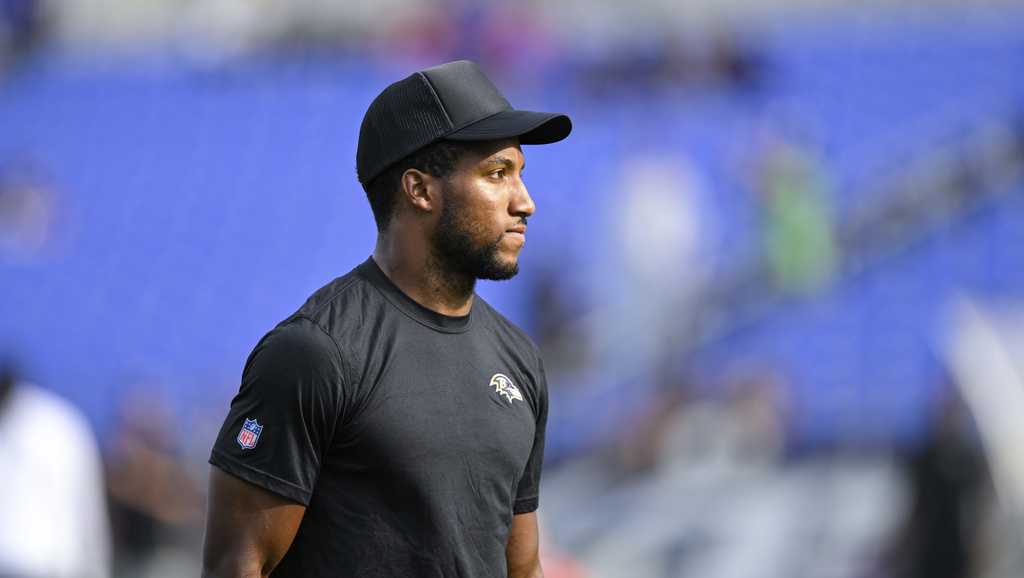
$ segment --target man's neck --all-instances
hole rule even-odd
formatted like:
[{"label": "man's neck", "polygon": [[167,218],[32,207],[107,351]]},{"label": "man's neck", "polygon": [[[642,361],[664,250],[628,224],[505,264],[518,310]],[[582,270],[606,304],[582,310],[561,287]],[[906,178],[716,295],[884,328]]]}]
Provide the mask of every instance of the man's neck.
[{"label": "man's neck", "polygon": [[427,243],[403,241],[389,236],[379,235],[373,256],[374,260],[387,277],[404,293],[422,306],[441,314],[451,316],[463,316],[469,314],[472,306],[475,284],[475,278],[462,274],[448,272],[444,265],[431,251]]}]

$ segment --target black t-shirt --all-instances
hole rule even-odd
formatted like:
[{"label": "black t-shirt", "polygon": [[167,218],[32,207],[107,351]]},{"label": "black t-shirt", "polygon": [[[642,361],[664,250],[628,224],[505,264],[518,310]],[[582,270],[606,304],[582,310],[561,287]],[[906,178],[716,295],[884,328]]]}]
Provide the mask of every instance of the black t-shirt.
[{"label": "black t-shirt", "polygon": [[547,410],[547,388],[540,358],[532,341],[477,295],[469,316],[451,318],[425,308],[403,294],[371,259],[319,290],[295,313],[261,339],[246,363],[241,384],[213,449],[210,463],[229,473],[308,507],[290,550],[273,573],[273,577],[506,577],[505,549],[512,516],[537,509]]}]

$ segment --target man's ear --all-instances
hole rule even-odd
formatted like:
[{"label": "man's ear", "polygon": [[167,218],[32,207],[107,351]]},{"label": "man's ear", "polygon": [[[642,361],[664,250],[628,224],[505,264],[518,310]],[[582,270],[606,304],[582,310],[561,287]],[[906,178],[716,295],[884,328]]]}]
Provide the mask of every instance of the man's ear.
[{"label": "man's ear", "polygon": [[440,181],[434,176],[415,169],[408,169],[401,175],[401,190],[406,201],[416,210],[429,213],[434,211],[438,206],[440,187]]}]

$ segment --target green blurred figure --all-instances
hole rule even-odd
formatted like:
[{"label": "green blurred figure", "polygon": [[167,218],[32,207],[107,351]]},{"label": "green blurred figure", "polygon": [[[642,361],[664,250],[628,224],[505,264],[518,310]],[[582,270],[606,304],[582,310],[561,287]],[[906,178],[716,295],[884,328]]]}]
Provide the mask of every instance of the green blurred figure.
[{"label": "green blurred figure", "polygon": [[759,188],[763,195],[764,241],[770,273],[777,289],[785,293],[811,293],[825,286],[835,273],[837,259],[831,212],[827,200],[831,187],[823,166],[812,152],[793,143],[777,138],[771,138],[761,166]]}]

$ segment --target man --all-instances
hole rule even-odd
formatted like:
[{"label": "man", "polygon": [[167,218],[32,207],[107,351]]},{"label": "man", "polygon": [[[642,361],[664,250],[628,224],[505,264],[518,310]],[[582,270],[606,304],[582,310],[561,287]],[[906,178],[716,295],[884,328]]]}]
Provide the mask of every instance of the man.
[{"label": "man", "polygon": [[530,339],[473,293],[476,279],[508,279],[515,275],[528,219],[536,208],[522,180],[524,161],[520,145],[552,143],[567,137],[572,125],[565,115],[515,110],[472,62],[459,61],[420,71],[386,88],[371,104],[361,125],[356,170],[370,202],[379,232],[373,257],[316,292],[300,309],[264,337],[247,360],[241,387],[214,447],[203,575],[218,578],[267,576],[282,577],[540,577],[536,511],[547,411],[547,390],[541,361]]}]

